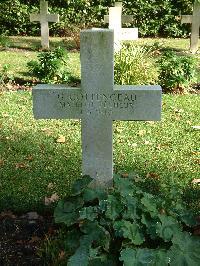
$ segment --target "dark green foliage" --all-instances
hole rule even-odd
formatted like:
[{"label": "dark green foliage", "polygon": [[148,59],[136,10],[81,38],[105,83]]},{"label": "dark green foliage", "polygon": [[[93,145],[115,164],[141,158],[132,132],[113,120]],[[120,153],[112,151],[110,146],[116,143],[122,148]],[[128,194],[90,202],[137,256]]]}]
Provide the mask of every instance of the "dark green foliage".
[{"label": "dark green foliage", "polygon": [[[173,205],[163,198],[154,196],[144,191],[136,185],[134,178],[128,177],[114,176],[114,188],[103,189],[90,187],[91,178],[85,177],[76,181],[72,189],[74,195],[69,198],[58,203],[54,213],[55,221],[67,225],[66,235],[65,254],[68,254],[66,258],[65,265],[72,266],[83,265],[87,266],[94,265],[123,265],[128,266],[139,265],[150,265],[155,266],[166,265],[197,265],[200,258],[199,252],[200,242],[200,237],[195,237],[184,230],[190,227],[182,220],[183,213],[188,214],[178,195],[173,198]],[[194,224],[196,224],[194,216],[190,215],[190,220]]]},{"label": "dark green foliage", "polygon": [[29,61],[27,65],[32,75],[37,78],[42,82],[47,83],[64,83],[68,82],[70,78],[70,74],[67,70],[68,67],[67,62],[68,56],[66,52],[63,48],[57,47],[54,51],[50,51],[40,52],[38,55],[38,61],[33,61],[35,60]]},{"label": "dark green foliage", "polygon": [[164,52],[160,58],[159,57],[158,63],[160,68],[159,83],[162,87],[164,90],[171,91],[169,90],[176,91],[182,91],[192,85],[196,80],[196,61],[194,57],[188,56],[179,56],[174,52],[169,50],[169,51]]},{"label": "dark green foliage", "polygon": [[[183,14],[192,14],[192,0],[180,0],[176,1],[160,0],[135,0],[137,1],[123,0],[123,14],[134,14],[134,21],[132,26],[138,26],[141,36],[179,36],[188,35],[190,31],[190,25],[182,25],[175,17],[179,15],[179,11]],[[50,33],[54,35],[57,34],[61,36],[68,34],[69,27],[73,27],[74,25],[84,27],[92,26],[103,27],[104,25],[102,16],[108,13],[108,7],[114,5],[114,0],[81,0],[77,1],[71,0],[53,0],[49,2],[49,12],[58,12],[61,18],[61,22],[57,24],[51,24],[50,29]],[[0,19],[0,34],[6,31],[9,34],[19,34],[23,35],[25,34],[38,35],[40,30],[38,23],[30,23],[29,18],[30,12],[39,12],[39,1],[29,0],[31,1],[19,0],[5,0],[0,2],[0,7],[2,15]]]}]

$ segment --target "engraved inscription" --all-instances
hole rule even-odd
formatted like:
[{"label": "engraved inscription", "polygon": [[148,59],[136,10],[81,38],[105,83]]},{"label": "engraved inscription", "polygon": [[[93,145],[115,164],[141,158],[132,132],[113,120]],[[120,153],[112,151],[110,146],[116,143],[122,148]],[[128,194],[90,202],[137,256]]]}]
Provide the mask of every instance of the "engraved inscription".
[{"label": "engraved inscription", "polygon": [[128,94],[126,93],[119,93],[113,92],[112,94],[98,93],[78,93],[80,94],[74,93],[67,94],[63,93],[57,93],[57,97],[59,102],[60,107],[68,109],[73,109],[80,108],[82,114],[83,110],[87,114],[99,114],[107,116],[111,115],[114,110],[119,109],[130,109],[132,113],[134,111],[134,107],[137,99],[136,95],[133,93]]}]

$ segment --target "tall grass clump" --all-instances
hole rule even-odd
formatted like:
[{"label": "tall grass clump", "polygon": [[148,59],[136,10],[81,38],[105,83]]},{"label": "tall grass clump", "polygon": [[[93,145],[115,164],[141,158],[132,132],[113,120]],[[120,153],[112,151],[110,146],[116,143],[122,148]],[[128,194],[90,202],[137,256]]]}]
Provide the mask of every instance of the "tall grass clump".
[{"label": "tall grass clump", "polygon": [[149,51],[144,47],[136,45],[123,45],[121,50],[115,54],[115,63],[114,76],[115,84],[125,85],[131,84],[138,85],[148,85],[157,83],[159,74],[157,66],[155,60],[151,51]]}]

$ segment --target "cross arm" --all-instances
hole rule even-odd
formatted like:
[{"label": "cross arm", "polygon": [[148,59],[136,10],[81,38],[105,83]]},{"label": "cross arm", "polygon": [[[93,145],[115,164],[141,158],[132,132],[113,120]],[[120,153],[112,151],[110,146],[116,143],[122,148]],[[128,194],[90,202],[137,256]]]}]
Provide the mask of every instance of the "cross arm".
[{"label": "cross arm", "polygon": [[[132,23],[134,19],[133,16],[134,15],[122,15],[121,19],[122,23],[123,24],[128,23]],[[109,23],[109,15],[104,15],[104,23]]]},{"label": "cross arm", "polygon": [[47,21],[50,22],[59,22],[59,15],[57,14],[47,14]]},{"label": "cross arm", "polygon": [[32,91],[33,101],[33,109],[34,117],[37,119],[80,119],[82,110],[82,96],[80,88],[67,87],[64,85],[46,85],[42,84],[34,87]]},{"label": "cross arm", "polygon": [[41,16],[39,15],[41,14],[30,14],[30,21],[32,22],[36,22],[40,21]]},{"label": "cross arm", "polygon": [[116,95],[114,99],[114,95],[113,97],[112,120],[127,120],[156,121],[161,119],[161,98],[162,90],[160,86],[136,86],[122,85],[124,86],[115,85],[113,91]]},{"label": "cross arm", "polygon": [[192,22],[192,15],[181,15],[181,24],[187,23],[185,24],[191,24]]}]

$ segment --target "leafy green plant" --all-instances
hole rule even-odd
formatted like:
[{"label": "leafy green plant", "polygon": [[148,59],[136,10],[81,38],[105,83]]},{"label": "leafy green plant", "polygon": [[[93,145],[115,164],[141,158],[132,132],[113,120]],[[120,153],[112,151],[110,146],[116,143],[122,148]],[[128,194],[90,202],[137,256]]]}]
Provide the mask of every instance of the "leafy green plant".
[{"label": "leafy green plant", "polygon": [[38,55],[38,61],[32,60],[31,61],[27,63],[28,68],[32,75],[37,78],[41,81],[47,83],[66,83],[70,78],[70,74],[68,70],[68,66],[67,62],[68,56],[66,52],[63,48],[57,47],[54,51],[50,51],[40,52]]},{"label": "leafy green plant", "polygon": [[189,88],[192,84],[196,82],[197,73],[196,72],[196,59],[190,56],[179,56],[174,52],[170,50],[167,51],[165,51],[159,59],[158,62],[160,69],[159,82],[163,89],[167,91],[183,91]]},{"label": "leafy green plant", "polygon": [[14,79],[14,78],[10,71],[10,66],[9,64],[5,64],[2,66],[2,70],[0,72],[0,84],[5,84],[13,81]]},{"label": "leafy green plant", "polygon": [[127,84],[125,85],[132,84],[138,84],[142,85],[155,84],[158,79],[158,69],[156,65],[155,60],[151,52],[144,47],[135,45],[130,45],[126,46],[123,46],[119,53],[115,53],[115,59],[114,78],[116,84]]},{"label": "leafy green plant", "polygon": [[55,222],[64,224],[67,230],[67,234],[65,238],[64,252],[67,256],[66,260],[64,265],[72,266],[83,265],[123,265],[127,266],[140,265],[198,265],[200,258],[199,248],[200,244],[200,238],[193,236],[185,230],[196,224],[196,222],[193,215],[185,209],[184,205],[180,201],[180,197],[173,199],[173,205],[161,198],[145,192],[136,184],[133,177],[124,177],[117,175],[114,178],[114,187],[107,189],[97,187],[95,188],[90,185],[92,179],[88,176],[78,180],[74,184],[72,188],[72,195],[68,198],[59,202],[54,212]]}]

